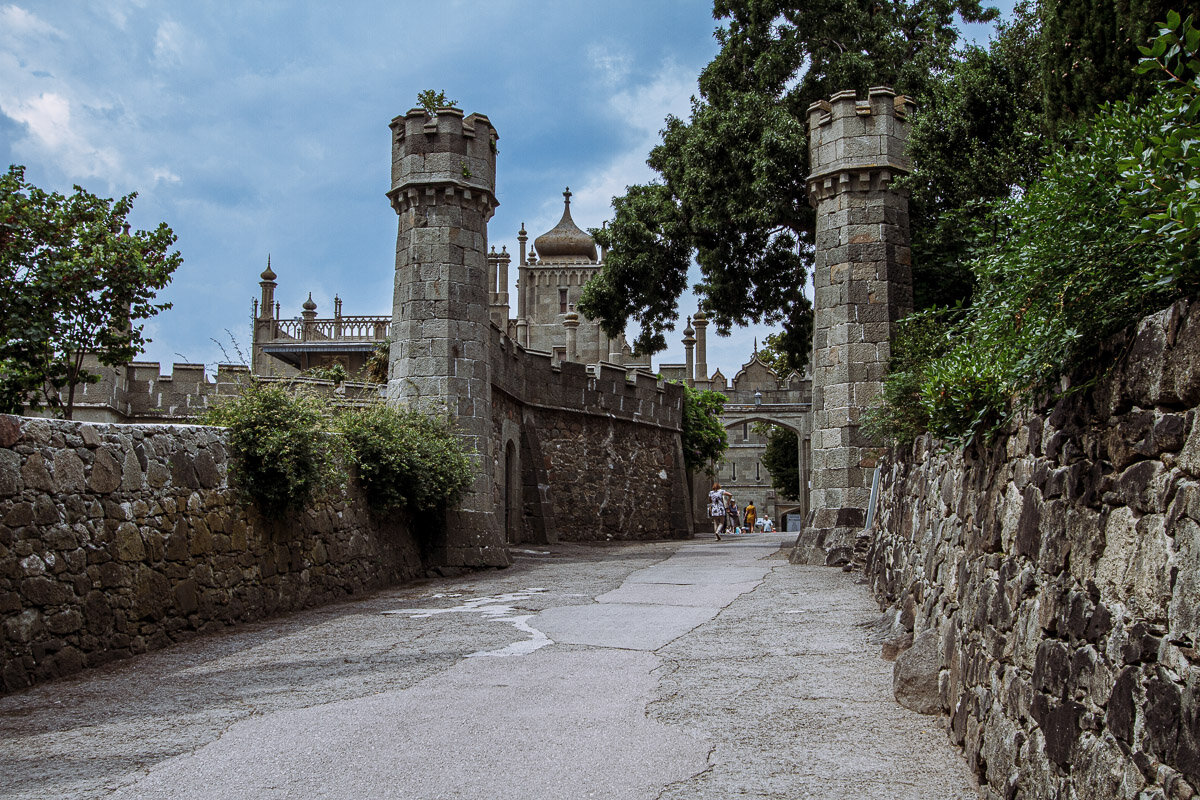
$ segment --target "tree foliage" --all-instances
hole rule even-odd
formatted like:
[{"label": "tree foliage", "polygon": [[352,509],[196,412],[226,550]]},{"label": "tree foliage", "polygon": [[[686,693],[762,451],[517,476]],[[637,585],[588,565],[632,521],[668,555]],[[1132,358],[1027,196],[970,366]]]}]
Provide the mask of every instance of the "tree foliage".
[{"label": "tree foliage", "polygon": [[116,366],[133,360],[147,344],[141,323],[171,305],[155,302],[156,293],[167,285],[183,258],[170,249],[177,238],[164,222],[152,231],[130,232],[127,221],[136,193],[115,200],[101,198],[76,185],[70,197],[42,190],[25,181],[23,167],[13,165],[0,179],[0,388],[0,411],[19,414],[25,406],[44,403],[71,418],[77,385],[98,379],[85,367],[85,356],[95,355],[101,364]]},{"label": "tree foliage", "polygon": [[926,331],[912,343],[894,342],[892,370],[885,383],[883,407],[872,412],[879,434],[903,440],[922,428],[952,442],[989,438],[1003,423],[1015,402],[1052,388],[1061,374],[1072,371],[1084,378],[1101,373],[1105,364],[1095,362],[1097,343],[1161,305],[1200,289],[1200,266],[1195,249],[1196,186],[1200,169],[1196,116],[1200,111],[1196,73],[1200,71],[1200,31],[1171,13],[1167,28],[1148,51],[1147,69],[1164,73],[1165,80],[1145,104],[1114,103],[1096,114],[1074,142],[1054,152],[1041,175],[1022,196],[996,203],[975,234],[980,245],[972,265],[977,284],[975,302],[940,330]]},{"label": "tree foliage", "polygon": [[1194,0],[1042,0],[1041,17],[1045,41],[1040,64],[1044,80],[1044,111],[1049,127],[1053,130],[1085,120],[1106,103],[1126,100],[1132,95],[1138,101],[1147,100],[1153,90],[1152,84],[1137,80],[1134,69],[1140,60],[1139,48],[1157,33],[1157,23],[1165,20],[1170,9],[1180,9],[1186,15],[1200,9]]},{"label": "tree foliage", "polygon": [[446,419],[380,405],[343,412],[337,417],[336,426],[345,438],[369,504],[376,513],[403,510],[411,512],[431,512],[444,510],[458,503],[473,477],[471,462],[452,426]]},{"label": "tree foliage", "polygon": [[685,468],[689,475],[703,472],[710,473],[728,447],[727,433],[720,419],[727,398],[723,394],[710,390],[698,390],[685,384],[681,384],[684,391],[683,402],[683,414],[681,438]]},{"label": "tree foliage", "polygon": [[436,91],[432,89],[426,89],[419,92],[416,99],[417,104],[425,110],[427,114],[431,114],[440,108],[458,108],[457,101],[448,99],[444,91]]},{"label": "tree foliage", "polygon": [[795,432],[777,425],[771,425],[767,434],[768,441],[760,460],[770,475],[772,486],[785,499],[795,501],[800,497],[799,443]]},{"label": "tree foliage", "polygon": [[922,98],[931,79],[951,66],[956,39],[955,14],[970,22],[992,20],[997,13],[972,0],[898,0],[892,3],[776,0],[716,0],[713,16],[725,23],[716,33],[722,49],[700,75],[700,93],[687,120],[668,117],[660,145],[651,152],[648,163],[661,177],[661,183],[630,187],[624,198],[615,198],[607,264],[579,306],[611,332],[621,331],[631,316],[643,326],[638,349],[662,349],[663,331],[673,327],[690,255],[699,263],[702,281],[695,287],[720,334],[749,321],[781,323],[795,353],[806,353],[811,332],[811,305],[801,292],[812,258],[814,215],[806,196],[807,158],[806,111],[809,104],[842,89],[886,85]]}]

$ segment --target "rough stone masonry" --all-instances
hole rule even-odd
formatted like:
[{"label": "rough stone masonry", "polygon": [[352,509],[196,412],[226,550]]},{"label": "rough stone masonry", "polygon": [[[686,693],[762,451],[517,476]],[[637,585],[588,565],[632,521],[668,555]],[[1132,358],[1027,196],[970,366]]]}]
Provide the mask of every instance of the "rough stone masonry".
[{"label": "rough stone masonry", "polygon": [[790,558],[795,563],[840,565],[848,562],[864,525],[875,458],[872,446],[859,431],[859,415],[880,392],[890,354],[891,325],[912,308],[907,195],[891,187],[893,179],[911,170],[906,147],[913,103],[884,87],[871,88],[867,101],[859,101],[853,91],[844,91],[809,107],[811,173],[808,179],[809,201],[817,210],[814,271],[812,478],[809,517]]}]

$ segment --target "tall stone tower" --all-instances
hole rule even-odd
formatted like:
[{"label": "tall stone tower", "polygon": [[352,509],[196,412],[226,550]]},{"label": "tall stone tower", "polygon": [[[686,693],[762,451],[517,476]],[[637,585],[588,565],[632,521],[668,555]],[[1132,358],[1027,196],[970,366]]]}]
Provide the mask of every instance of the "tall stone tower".
[{"label": "tall stone tower", "polygon": [[814,285],[812,479],[809,517],[790,558],[795,563],[840,564],[849,560],[866,518],[874,456],[859,428],[859,415],[880,392],[890,352],[892,325],[913,307],[907,194],[892,188],[893,180],[911,170],[906,148],[913,103],[887,88],[871,88],[866,102],[857,100],[855,91],[843,91],[808,108],[811,172],[808,179],[809,202],[817,209]]},{"label": "tall stone tower", "polygon": [[496,132],[487,117],[476,113],[465,118],[458,108],[440,108],[432,115],[417,107],[391,121],[393,139],[390,202],[399,216],[387,402],[434,413],[451,413],[476,460],[475,480],[459,510],[452,513],[433,559],[443,566],[507,565],[510,561],[494,509],[492,457],[491,381],[489,359],[489,294],[487,254],[487,224],[497,204],[495,193]]}]

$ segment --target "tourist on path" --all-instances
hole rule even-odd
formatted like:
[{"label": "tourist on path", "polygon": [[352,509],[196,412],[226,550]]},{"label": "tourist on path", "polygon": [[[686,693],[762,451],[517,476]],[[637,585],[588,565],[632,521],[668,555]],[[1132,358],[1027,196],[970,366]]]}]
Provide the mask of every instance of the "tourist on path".
[{"label": "tourist on path", "polygon": [[757,520],[756,509],[752,500],[746,504],[744,511],[744,526],[747,533],[754,533]]},{"label": "tourist on path", "polygon": [[741,518],[738,506],[731,494],[727,493],[729,496],[727,500],[726,507],[728,516],[727,529],[732,528],[735,534],[741,534],[740,522]]},{"label": "tourist on path", "polygon": [[718,482],[714,482],[709,495],[709,514],[713,521],[716,538],[719,542],[722,533],[726,530],[727,514],[726,498],[731,497],[730,493],[723,490]]}]

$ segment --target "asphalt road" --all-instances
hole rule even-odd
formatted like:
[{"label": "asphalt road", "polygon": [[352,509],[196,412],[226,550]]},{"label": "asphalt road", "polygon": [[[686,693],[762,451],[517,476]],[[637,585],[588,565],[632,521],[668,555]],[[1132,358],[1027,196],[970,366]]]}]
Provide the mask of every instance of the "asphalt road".
[{"label": "asphalt road", "polygon": [[898,707],[891,695],[891,668],[867,638],[878,612],[858,577],[829,568],[792,566],[778,551],[787,534],[755,534],[724,539],[590,547],[567,545],[519,548],[513,568],[413,585],[216,634],[0,699],[0,798],[122,798],[188,800],[192,798],[515,799],[878,798],[882,800],[957,800],[977,797],[976,785],[935,719]]}]

